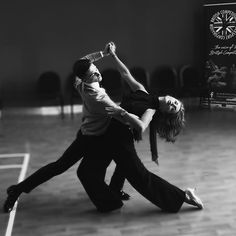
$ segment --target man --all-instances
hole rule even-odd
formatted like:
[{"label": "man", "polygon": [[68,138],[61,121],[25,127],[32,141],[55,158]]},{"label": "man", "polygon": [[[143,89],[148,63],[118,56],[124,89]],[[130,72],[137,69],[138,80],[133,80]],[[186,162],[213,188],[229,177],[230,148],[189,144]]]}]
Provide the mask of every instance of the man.
[{"label": "man", "polygon": [[[77,61],[74,66],[74,70],[77,74],[75,84],[75,86],[79,91],[83,100],[83,115],[81,127],[77,134],[77,137],[58,160],[50,163],[42,167],[19,184],[10,186],[7,190],[8,196],[4,204],[3,209],[4,212],[10,212],[19,196],[23,193],[30,193],[35,188],[41,184],[58,175],[63,173],[81,159],[91,147],[90,144],[94,142],[95,144],[99,141],[102,134],[105,133],[106,129],[109,125],[111,118],[105,110],[105,106],[111,106],[118,107],[118,105],[112,101],[106,93],[104,89],[100,88],[99,83],[102,80],[101,75],[97,68],[93,63],[105,57],[110,55],[109,50],[110,44],[107,44],[104,50],[90,54]],[[111,205],[120,208],[123,204],[121,200],[129,200],[129,195],[125,193],[119,188],[114,191],[113,196],[114,200]],[[97,210],[106,211],[106,209],[99,209]],[[123,176],[120,182],[124,181]],[[112,209],[105,207],[110,211]],[[106,196],[104,196],[105,200],[106,202]],[[81,79],[77,76],[81,76]]]}]

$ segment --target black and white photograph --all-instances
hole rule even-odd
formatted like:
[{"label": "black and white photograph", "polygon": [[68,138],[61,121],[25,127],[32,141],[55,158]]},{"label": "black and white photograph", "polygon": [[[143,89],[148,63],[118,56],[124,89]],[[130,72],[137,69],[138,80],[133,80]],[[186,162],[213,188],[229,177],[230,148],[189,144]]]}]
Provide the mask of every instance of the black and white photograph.
[{"label": "black and white photograph", "polygon": [[0,178],[0,236],[232,236],[236,235],[236,37],[236,1],[224,0],[146,0],[99,0],[22,0],[2,1],[0,5]]}]

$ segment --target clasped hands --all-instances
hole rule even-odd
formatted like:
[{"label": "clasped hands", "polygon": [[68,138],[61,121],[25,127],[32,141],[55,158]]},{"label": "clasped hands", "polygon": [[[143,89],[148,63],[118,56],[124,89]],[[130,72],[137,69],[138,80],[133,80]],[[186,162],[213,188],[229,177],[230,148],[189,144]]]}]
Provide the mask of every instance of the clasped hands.
[{"label": "clasped hands", "polygon": [[104,55],[111,55],[109,54],[114,55],[116,50],[116,46],[114,42],[110,42],[108,43],[107,43],[103,52]]}]

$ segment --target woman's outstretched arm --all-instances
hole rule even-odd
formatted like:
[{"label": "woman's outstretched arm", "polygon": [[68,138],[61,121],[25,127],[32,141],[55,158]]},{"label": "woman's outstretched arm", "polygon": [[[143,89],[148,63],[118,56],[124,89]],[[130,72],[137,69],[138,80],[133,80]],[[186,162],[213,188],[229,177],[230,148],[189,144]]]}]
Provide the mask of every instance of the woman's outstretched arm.
[{"label": "woman's outstretched arm", "polygon": [[111,56],[113,57],[116,64],[116,66],[121,75],[121,77],[125,79],[125,80],[128,84],[130,87],[132,91],[141,90],[147,92],[144,86],[140,83],[134,78],[125,64],[120,60],[116,54],[116,47],[114,43],[112,42],[110,43],[109,44],[109,51]]}]

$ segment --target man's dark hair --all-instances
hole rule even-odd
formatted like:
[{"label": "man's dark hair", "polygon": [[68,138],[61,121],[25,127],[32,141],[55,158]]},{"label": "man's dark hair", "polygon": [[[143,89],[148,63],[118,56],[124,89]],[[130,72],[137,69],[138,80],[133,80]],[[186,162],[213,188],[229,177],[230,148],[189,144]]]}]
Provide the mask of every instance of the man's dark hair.
[{"label": "man's dark hair", "polygon": [[82,79],[85,75],[89,68],[91,64],[90,60],[86,59],[80,59],[76,61],[73,66],[73,71],[74,75],[75,75]]}]

